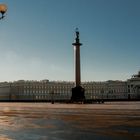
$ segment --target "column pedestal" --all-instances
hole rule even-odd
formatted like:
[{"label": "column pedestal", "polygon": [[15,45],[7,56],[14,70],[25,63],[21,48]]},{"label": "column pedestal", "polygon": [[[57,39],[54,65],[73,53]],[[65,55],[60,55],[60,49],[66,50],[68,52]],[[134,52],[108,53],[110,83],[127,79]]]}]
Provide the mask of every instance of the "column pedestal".
[{"label": "column pedestal", "polygon": [[85,100],[85,89],[80,86],[75,86],[77,87],[72,88],[72,94],[71,101],[74,102],[84,102]]}]

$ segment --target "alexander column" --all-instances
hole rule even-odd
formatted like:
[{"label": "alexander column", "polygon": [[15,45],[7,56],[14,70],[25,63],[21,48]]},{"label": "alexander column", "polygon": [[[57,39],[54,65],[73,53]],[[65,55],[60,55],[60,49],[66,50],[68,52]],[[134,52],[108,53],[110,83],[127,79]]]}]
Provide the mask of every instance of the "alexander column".
[{"label": "alexander column", "polygon": [[72,44],[74,46],[75,60],[75,86],[76,87],[72,88],[72,94],[71,101],[74,102],[84,101],[85,99],[84,90],[85,92],[84,88],[81,87],[81,79],[80,64],[80,47],[82,44],[80,43],[79,34],[78,28],[77,27],[75,32],[76,34],[75,42]]}]

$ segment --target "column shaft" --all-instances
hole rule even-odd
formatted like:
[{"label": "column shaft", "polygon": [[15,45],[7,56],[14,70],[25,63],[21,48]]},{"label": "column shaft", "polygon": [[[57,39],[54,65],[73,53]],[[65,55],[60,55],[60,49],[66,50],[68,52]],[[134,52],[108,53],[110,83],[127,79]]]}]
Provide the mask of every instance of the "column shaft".
[{"label": "column shaft", "polygon": [[81,78],[80,65],[80,45],[76,45],[73,47],[75,47],[74,51],[75,49],[75,78],[76,86],[80,86],[81,82]]}]

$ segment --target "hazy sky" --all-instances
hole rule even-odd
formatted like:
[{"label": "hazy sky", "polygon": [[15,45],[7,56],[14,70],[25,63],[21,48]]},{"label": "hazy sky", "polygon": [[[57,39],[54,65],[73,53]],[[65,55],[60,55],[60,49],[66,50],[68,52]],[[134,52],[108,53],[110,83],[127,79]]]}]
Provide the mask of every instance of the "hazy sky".
[{"label": "hazy sky", "polygon": [[22,79],[29,80],[39,80],[43,79],[56,80],[65,80],[69,81],[74,80],[74,56],[72,43],[74,42],[75,36],[74,30],[78,26],[80,33],[80,38],[83,45],[81,48],[81,76],[82,81],[92,81],[117,80],[125,80],[129,78],[140,70],[140,0],[0,0],[0,3],[3,3],[7,4],[8,8],[7,14],[5,19],[0,21],[0,81],[10,81]]}]

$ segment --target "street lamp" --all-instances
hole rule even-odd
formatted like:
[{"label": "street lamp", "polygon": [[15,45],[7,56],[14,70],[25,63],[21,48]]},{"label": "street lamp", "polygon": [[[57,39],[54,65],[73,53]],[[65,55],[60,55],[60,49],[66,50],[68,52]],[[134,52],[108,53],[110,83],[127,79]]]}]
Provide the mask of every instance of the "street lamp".
[{"label": "street lamp", "polygon": [[0,14],[1,12],[0,20],[4,18],[5,17],[4,14],[5,14],[7,10],[7,6],[4,4],[0,4]]}]

